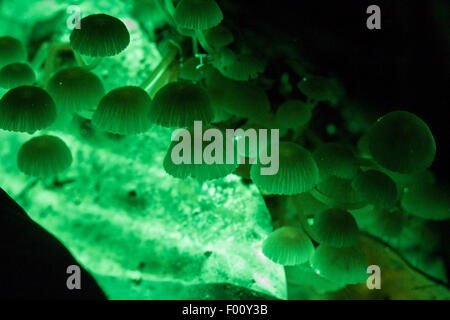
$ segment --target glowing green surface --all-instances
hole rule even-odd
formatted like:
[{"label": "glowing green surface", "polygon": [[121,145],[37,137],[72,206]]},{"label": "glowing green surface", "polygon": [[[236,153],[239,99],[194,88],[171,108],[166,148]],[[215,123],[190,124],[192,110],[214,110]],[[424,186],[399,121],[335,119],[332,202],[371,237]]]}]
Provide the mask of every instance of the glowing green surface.
[{"label": "glowing green surface", "polygon": [[[235,176],[203,184],[190,180],[176,180],[165,173],[162,164],[170,139],[170,131],[157,127],[142,135],[116,139],[88,128],[81,128],[78,122],[61,118],[45,133],[58,135],[71,149],[74,161],[70,169],[58,177],[59,185],[52,180],[36,182],[18,171],[16,163],[17,150],[31,135],[0,131],[0,184],[27,212],[31,217],[64,243],[78,261],[92,273],[110,299],[149,299],[212,298],[211,293],[215,283],[227,283],[227,297],[239,298],[242,293],[240,287],[269,296],[283,299],[287,297],[283,268],[264,257],[261,251],[262,240],[272,231],[269,214],[256,187],[242,184],[241,179]],[[104,60],[95,72],[103,79],[106,91],[125,85],[138,85],[159,62],[161,58],[154,44],[145,40],[141,32],[130,19],[126,21],[133,40],[126,53]],[[21,21],[14,25],[30,26],[36,21],[50,17],[59,9],[65,10],[69,1],[23,1],[12,0],[3,6],[2,31],[23,39],[23,29],[7,26],[14,17]],[[105,11],[120,18],[131,16],[126,11],[132,9],[121,1],[93,1],[80,4],[84,16],[94,12]],[[69,32],[63,20],[58,28],[60,41],[67,41]]]}]

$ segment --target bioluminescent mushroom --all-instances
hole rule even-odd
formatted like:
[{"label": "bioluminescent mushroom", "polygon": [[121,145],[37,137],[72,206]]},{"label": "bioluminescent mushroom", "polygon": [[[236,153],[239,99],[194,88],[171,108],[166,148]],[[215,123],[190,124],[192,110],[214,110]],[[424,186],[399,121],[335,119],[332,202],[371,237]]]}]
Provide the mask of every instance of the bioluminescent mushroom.
[{"label": "bioluminescent mushroom", "polygon": [[94,74],[82,67],[71,67],[57,72],[50,80],[47,87],[48,91],[55,101],[57,107],[61,110],[72,112],[79,112],[84,110],[95,109],[105,93],[103,85],[100,79]]},{"label": "bioluminescent mushroom", "polygon": [[338,282],[333,282],[323,277],[315,271],[312,268],[309,263],[304,263],[304,264],[292,266],[285,266],[284,268],[286,275],[286,280],[290,289],[292,285],[297,286],[302,288],[306,288],[311,289],[320,294],[324,294],[328,292],[332,292],[341,289],[347,284]]},{"label": "bioluminescent mushroom", "polygon": [[200,67],[200,59],[198,58],[192,57],[184,61],[181,67],[180,72],[180,76],[179,74],[180,79],[185,80],[191,81],[195,83],[205,78],[207,73],[208,65],[204,65]]},{"label": "bioluminescent mushroom", "polygon": [[396,203],[398,199],[398,195],[397,188],[394,181],[387,175],[377,170],[369,170],[364,172],[360,171],[356,176],[352,183],[352,187],[359,196],[359,197],[367,202],[372,204],[377,207],[387,209],[392,208]]},{"label": "bioluminescent mushroom", "polygon": [[395,209],[393,210],[384,210],[374,211],[374,218],[372,222],[368,226],[368,230],[378,236],[385,239],[394,239],[400,236],[404,226],[405,219],[405,215],[402,209]]},{"label": "bioluminescent mushroom", "polygon": [[1,68],[0,73],[0,87],[7,89],[15,88],[20,86],[27,85],[32,85],[36,80],[36,76],[33,70],[29,65],[22,63],[12,63]]},{"label": "bioluminescent mushroom", "polygon": [[365,282],[367,279],[367,274],[366,272],[368,265],[367,259],[365,253],[360,248],[355,246],[342,248],[335,248],[321,243],[316,249],[311,261],[312,268],[321,276],[334,282],[349,284],[356,284]]},{"label": "bioluminescent mushroom", "polygon": [[324,143],[314,150],[313,155],[319,169],[321,179],[326,180],[329,176],[334,176],[345,179],[351,179],[355,177],[358,167],[357,159],[350,149],[344,145],[335,143]]},{"label": "bioluminescent mushroom", "polygon": [[174,19],[177,25],[181,28],[196,30],[204,30],[212,28],[220,24],[223,19],[223,13],[215,0],[181,0],[176,7],[174,15]]},{"label": "bioluminescent mushroom", "polygon": [[311,119],[312,115],[313,105],[304,102],[300,100],[289,100],[281,104],[278,109],[276,113],[276,121],[280,128],[291,129],[295,129],[303,126],[307,124]]},{"label": "bioluminescent mushroom", "polygon": [[216,69],[220,70],[226,67],[230,66],[234,64],[237,58],[237,55],[230,49],[225,47],[217,50],[214,52],[210,54],[210,57],[211,63]]},{"label": "bioluminescent mushroom", "polygon": [[12,131],[33,133],[37,130],[43,129],[51,125],[56,120],[56,109],[54,101],[46,91],[40,88],[32,86],[21,86],[10,90],[4,95],[0,101],[0,128],[5,130]]},{"label": "bioluminescent mushroom", "polygon": [[18,40],[12,37],[8,36],[3,36],[5,37],[0,37],[0,69],[7,65],[18,62],[24,62],[27,57],[26,51],[22,43]]},{"label": "bioluminescent mushroom", "polygon": [[[234,151],[234,161],[227,163],[227,156],[229,149],[224,147],[220,155],[217,149],[213,150],[211,145],[207,143],[196,144],[194,140],[194,130],[191,129],[178,136],[170,145],[163,162],[164,171],[175,178],[183,179],[191,177],[201,182],[222,178],[234,172],[239,165]],[[221,145],[225,146],[232,141],[227,141],[227,136],[221,132]],[[206,152],[210,153],[217,159],[203,159],[203,156]],[[195,153],[199,153],[202,158],[200,163],[196,163],[195,158]],[[184,149],[180,149],[180,143],[187,143],[190,148]],[[175,157],[179,157],[181,161],[175,160]],[[208,129],[219,129],[212,127],[208,127]],[[190,154],[185,154],[185,152],[190,152]],[[189,136],[184,135],[188,132]],[[187,142],[183,139],[189,139]],[[218,142],[213,139],[214,143]]]},{"label": "bioluminescent mushroom", "polygon": [[150,98],[146,91],[138,87],[132,86],[127,86],[115,89],[106,94],[100,101],[92,119],[93,124],[100,129],[110,133],[126,135],[143,133],[149,129],[151,125],[149,118],[149,113],[151,102]]},{"label": "bioluminescent mushroom", "polygon": [[18,152],[17,161],[18,168],[25,174],[41,178],[54,176],[59,173],[67,169],[72,164],[72,156],[70,151],[65,142],[56,136],[46,135],[42,135],[31,139],[24,143]]},{"label": "bioluminescent mushroom", "polygon": [[70,35],[70,45],[75,51],[81,54],[93,57],[103,57],[116,55],[123,51],[130,44],[130,35],[124,23],[118,19],[109,15],[103,14],[93,14],[81,19],[79,29],[75,28]]},{"label": "bioluminescent mushroom", "polygon": [[229,29],[221,25],[216,27],[209,29],[205,31],[205,38],[208,43],[213,47],[216,49],[219,49],[227,46],[234,42],[234,37],[232,33],[231,33]]},{"label": "bioluminescent mushroom", "polygon": [[380,118],[371,129],[369,133],[369,147],[370,153],[375,161],[381,166],[392,171],[402,173],[411,173],[423,171],[431,166],[436,154],[436,144],[430,129],[424,121],[412,113],[404,111],[394,111]]},{"label": "bioluminescent mushroom", "polygon": [[230,113],[237,116],[245,118],[259,118],[264,114],[270,112],[270,101],[265,91],[258,86],[250,83],[246,83],[232,83],[224,92],[225,96],[224,97],[226,101],[223,106]]},{"label": "bioluminescent mushroom", "polygon": [[265,256],[276,263],[289,266],[301,264],[310,260],[314,252],[314,247],[311,240],[305,232],[299,228],[288,226],[284,226],[272,232],[263,242],[262,251]]},{"label": "bioluminescent mushroom", "polygon": [[401,205],[404,210],[412,215],[425,219],[432,220],[444,220],[450,218],[450,196],[448,189],[434,184],[420,182],[409,187],[405,188],[403,196],[401,200]]},{"label": "bioluminescent mushroom", "polygon": [[355,245],[359,238],[359,233],[357,224],[353,216],[349,212],[339,209],[328,209],[317,214],[314,219],[313,230],[313,237],[319,242],[336,248],[347,247]]},{"label": "bioluminescent mushroom", "polygon": [[265,68],[265,63],[260,59],[252,55],[248,54],[242,54],[237,56],[235,60],[232,64],[221,67],[219,70],[224,76],[237,81],[247,81],[252,79],[256,79],[259,75],[264,72]]},{"label": "bioluminescent mushroom", "polygon": [[326,204],[331,207],[336,208],[347,210],[354,210],[359,209],[367,205],[367,202],[362,199],[355,191],[352,187],[352,180],[339,178],[335,176],[329,176],[328,178],[320,182],[317,187],[311,190],[311,194],[318,200]]},{"label": "bioluminescent mushroom", "polygon": [[214,118],[214,114],[208,94],[203,88],[188,81],[179,81],[167,84],[157,92],[152,102],[151,107],[150,117],[153,123],[166,127],[194,127],[194,121],[201,121],[205,124],[209,124]]},{"label": "bioluminescent mushroom", "polygon": [[279,169],[277,173],[273,175],[267,175],[261,174],[261,168],[266,167],[260,163],[253,164],[251,170],[251,176],[252,180],[262,192],[269,194],[289,195],[298,194],[309,191],[315,187],[319,180],[319,174],[317,166],[310,152],[304,148],[296,144],[289,142],[280,142],[279,147]]}]

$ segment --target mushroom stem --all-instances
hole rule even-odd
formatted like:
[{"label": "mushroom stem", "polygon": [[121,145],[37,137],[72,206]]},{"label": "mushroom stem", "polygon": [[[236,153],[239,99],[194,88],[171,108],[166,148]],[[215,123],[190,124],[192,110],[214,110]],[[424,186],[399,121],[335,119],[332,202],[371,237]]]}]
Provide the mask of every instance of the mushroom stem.
[{"label": "mushroom stem", "polygon": [[172,0],[165,0],[165,6],[167,10],[171,16],[172,18],[174,15],[175,11],[175,7]]},{"label": "mushroom stem", "polygon": [[70,45],[68,44],[64,44],[58,43],[56,44],[52,44],[49,49],[48,52],[47,58],[45,62],[44,71],[44,75],[42,79],[41,83],[43,87],[46,87],[54,68],[55,60],[56,57],[59,52],[65,50],[71,50]]},{"label": "mushroom stem", "polygon": [[31,65],[34,70],[38,70],[45,61],[49,51],[49,44],[48,42],[44,42],[39,48],[37,52],[33,58]]},{"label": "mushroom stem", "polygon": [[148,92],[151,98],[153,99],[157,92],[165,85],[171,82],[174,82],[178,80],[179,71],[179,67],[177,63],[172,63],[161,75]]},{"label": "mushroom stem", "polygon": [[140,86],[140,87],[148,92],[155,86],[161,76],[162,76],[172,63],[177,55],[177,54],[179,50],[176,46],[172,44],[167,54],[157,67],[153,70],[149,76]]},{"label": "mushroom stem", "polygon": [[210,46],[206,40],[206,39],[202,30],[196,30],[196,36],[200,44],[207,53],[213,53],[215,50]]},{"label": "mushroom stem", "polygon": [[84,68],[88,70],[92,70],[96,68],[101,62],[104,59],[101,57],[95,57],[89,64],[85,64]]},{"label": "mushroom stem", "polygon": [[[167,3],[169,1],[162,0],[157,0],[156,3],[158,7],[162,12],[166,18],[167,21],[173,26],[175,26],[174,18],[173,17],[173,13],[171,13]],[[164,3],[162,2],[164,1]]]},{"label": "mushroom stem", "polygon": [[194,56],[198,54],[199,53],[198,46],[198,41],[196,37],[191,37],[192,41],[192,48]]}]

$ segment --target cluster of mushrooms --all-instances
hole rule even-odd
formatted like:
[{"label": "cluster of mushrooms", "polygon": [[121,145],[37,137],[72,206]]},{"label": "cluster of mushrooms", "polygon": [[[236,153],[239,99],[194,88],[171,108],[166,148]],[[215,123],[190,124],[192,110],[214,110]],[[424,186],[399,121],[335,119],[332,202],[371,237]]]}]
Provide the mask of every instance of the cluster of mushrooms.
[{"label": "cluster of mushrooms", "polygon": [[[265,61],[246,48],[236,53],[228,47],[234,40],[233,33],[221,24],[224,15],[215,0],[179,0],[175,4],[165,0],[166,21],[183,37],[192,41],[191,51],[185,53],[176,41],[167,41],[160,47],[163,58],[157,67],[140,86],[123,86],[106,93],[101,80],[91,71],[99,65],[100,59],[116,55],[124,51],[130,43],[130,35],[123,21],[106,14],[94,14],[81,19],[81,28],[72,30],[69,43],[78,65],[53,71],[51,59],[47,59],[43,78],[37,82],[35,71],[26,63],[27,55],[23,44],[11,37],[0,37],[0,86],[9,90],[0,100],[0,130],[31,133],[50,127],[59,113],[76,114],[86,119],[98,130],[121,135],[141,134],[156,126],[171,128],[191,128],[195,120],[222,129],[231,123],[246,128],[279,128],[282,140],[279,146],[279,172],[274,175],[260,175],[260,163],[253,164],[247,173],[236,165],[220,164],[174,164],[167,155],[162,166],[168,174],[181,179],[189,177],[203,181],[225,177],[237,170],[256,185],[262,194],[295,197],[303,211],[298,225],[294,223],[281,224],[262,244],[262,251],[267,258],[285,267],[288,281],[336,289],[344,285],[366,282],[368,261],[359,244],[358,215],[372,215],[377,217],[376,227],[388,237],[396,237],[400,232],[404,216],[409,215],[432,220],[442,220],[450,217],[449,200],[429,179],[424,178],[436,155],[436,145],[430,129],[420,118],[406,111],[393,111],[380,118],[360,140],[357,147],[341,143],[319,143],[313,151],[301,146],[296,138],[305,134],[318,104],[338,105],[344,91],[334,79],[311,74],[303,75],[297,87],[306,99],[292,98],[273,109],[267,94],[258,81],[265,70]],[[24,143],[17,156],[17,167],[26,174],[40,178],[54,176],[68,168],[73,160],[70,149],[60,138],[42,133]],[[48,57],[54,56],[58,46],[48,49]],[[83,56],[94,57],[93,63],[86,64]],[[66,43],[58,48],[68,48]]]}]

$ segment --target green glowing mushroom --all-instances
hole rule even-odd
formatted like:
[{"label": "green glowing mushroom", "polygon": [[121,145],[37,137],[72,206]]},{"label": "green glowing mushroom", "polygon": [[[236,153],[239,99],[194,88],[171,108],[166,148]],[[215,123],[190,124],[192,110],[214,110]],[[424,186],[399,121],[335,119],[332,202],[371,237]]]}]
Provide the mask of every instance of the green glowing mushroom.
[{"label": "green glowing mushroom", "polygon": [[405,215],[401,209],[396,208],[392,210],[377,210],[373,212],[374,219],[368,226],[368,230],[372,233],[381,237],[385,239],[394,239],[400,236],[404,226],[405,219]]},{"label": "green glowing mushroom", "polygon": [[166,127],[193,127],[195,121],[201,121],[205,124],[209,124],[214,118],[214,114],[209,97],[205,89],[199,86],[186,81],[180,81],[167,84],[157,92],[152,102],[151,107],[150,117],[153,123]]},{"label": "green glowing mushroom", "polygon": [[377,170],[369,170],[364,172],[360,171],[356,176],[352,183],[353,188],[360,198],[377,207],[387,209],[392,208],[396,204],[398,197],[397,188],[394,181],[387,175]]},{"label": "green glowing mushroom", "polygon": [[279,147],[279,168],[277,174],[265,174],[260,170],[268,166],[259,163],[253,164],[251,170],[251,176],[252,180],[262,192],[269,194],[274,194],[289,195],[298,194],[309,191],[315,187],[319,179],[319,174],[317,166],[310,152],[304,148],[290,142],[280,142]]},{"label": "green glowing mushroom", "polygon": [[424,219],[435,220],[439,220],[450,219],[450,195],[447,189],[438,185],[434,184],[420,182],[409,187],[405,188],[403,196],[401,200],[401,205],[405,211],[413,215]]},{"label": "green glowing mushroom", "polygon": [[325,278],[333,282],[349,284],[356,284],[365,282],[367,279],[367,274],[366,272],[368,265],[367,259],[365,253],[360,248],[355,246],[342,248],[334,248],[325,244],[321,244],[316,250],[311,260],[311,264],[316,273]]},{"label": "green glowing mushroom", "polygon": [[216,27],[215,27],[205,31],[205,38],[207,42],[208,43],[213,47],[216,49],[219,49],[227,46],[234,42],[234,37],[232,33],[231,33],[229,29],[221,25]]},{"label": "green glowing mushroom", "polygon": [[258,119],[270,111],[270,101],[265,91],[258,86],[250,83],[230,83],[229,87],[227,87],[225,93],[224,91],[226,101],[223,105],[227,112],[240,117],[247,118],[254,118]]},{"label": "green glowing mushroom", "polygon": [[348,210],[354,210],[359,209],[367,205],[367,202],[362,199],[355,191],[352,186],[352,180],[339,178],[335,176],[331,176],[328,178],[320,182],[317,187],[311,190],[311,194],[318,200],[326,204],[331,207],[343,209]]},{"label": "green glowing mushroom", "polygon": [[12,63],[21,62],[25,61],[27,57],[26,52],[24,47],[20,41],[12,37],[8,36],[3,36],[5,37],[0,37],[0,68],[1,68]]},{"label": "green glowing mushroom", "polygon": [[85,69],[80,67],[71,67],[57,72],[50,80],[47,87],[48,91],[55,101],[57,108],[65,111],[74,112],[79,112],[84,110],[95,109],[103,96],[104,96],[105,92],[102,82],[96,75]]},{"label": "green glowing mushroom", "polygon": [[216,69],[220,70],[226,67],[230,66],[236,62],[237,56],[231,49],[225,47],[217,50],[214,52],[210,54],[211,59],[211,63]]},{"label": "green glowing mushroom", "polygon": [[34,72],[30,66],[26,64],[22,63],[12,63],[1,68],[0,73],[0,87],[7,89],[15,88],[20,86],[27,85],[32,85],[36,80],[36,76]]},{"label": "green glowing mushroom", "polygon": [[18,153],[17,160],[17,164],[19,169],[26,174],[29,175],[41,178],[54,176],[59,173],[67,169],[72,164],[72,156],[70,151],[65,142],[56,136],[46,135],[35,137],[23,144]]},{"label": "green glowing mushroom", "polygon": [[199,58],[192,57],[184,61],[181,67],[180,72],[180,76],[179,74],[180,79],[191,81],[195,83],[200,81],[205,78],[208,70],[208,65],[205,65],[201,66],[201,63]]},{"label": "green glowing mushroom", "polygon": [[84,55],[95,57],[103,57],[116,55],[123,51],[130,44],[130,35],[124,23],[118,19],[109,15],[103,14],[92,14],[80,20],[80,29],[74,29],[70,36],[70,46],[76,51]]},{"label": "green glowing mushroom", "polygon": [[274,231],[264,240],[262,250],[265,256],[276,263],[283,265],[289,266],[301,264],[309,261],[314,252],[314,247],[311,240],[305,232],[299,228],[288,226],[284,226]]},{"label": "green glowing mushroom", "polygon": [[247,81],[252,79],[256,79],[259,75],[264,72],[265,68],[265,63],[261,59],[249,54],[242,54],[237,56],[232,64],[226,65],[218,69],[224,76],[237,81]]},{"label": "green glowing mushroom", "polygon": [[326,180],[329,176],[334,176],[345,179],[352,179],[356,175],[358,167],[357,160],[351,149],[350,149],[344,145],[336,143],[326,143],[321,145],[313,151],[313,156],[319,168],[320,175],[322,180]]},{"label": "green glowing mushroom", "polygon": [[33,133],[37,130],[43,129],[51,125],[56,120],[56,109],[54,101],[46,91],[40,88],[32,86],[21,86],[10,90],[4,95],[0,101],[0,128],[5,130],[12,131]]},{"label": "green glowing mushroom", "polygon": [[223,19],[223,13],[215,0],[181,0],[176,7],[174,15],[175,23],[181,28],[196,30],[206,30],[219,25]]},{"label": "green glowing mushroom", "polygon": [[303,126],[307,124],[311,120],[312,114],[313,106],[300,100],[288,100],[280,105],[276,113],[276,119],[277,123],[281,128],[290,129],[295,129]]},{"label": "green glowing mushroom", "polygon": [[435,157],[436,151],[436,145],[432,134],[426,123],[414,114],[404,111],[394,111],[380,118],[371,129],[369,133],[369,145],[370,153],[375,161],[381,166],[392,171],[402,173],[411,173],[423,171],[431,165]]},{"label": "green glowing mushroom", "polygon": [[328,209],[317,214],[314,219],[313,230],[314,237],[318,242],[337,248],[353,246],[359,240],[359,233],[357,224],[354,218],[349,212],[339,209]]},{"label": "green glowing mushroom", "polygon": [[100,101],[92,119],[93,124],[100,129],[110,133],[126,135],[143,133],[149,129],[151,125],[149,118],[149,112],[151,103],[151,99],[146,91],[138,87],[132,86],[127,86],[115,89],[106,94]]},{"label": "green glowing mushroom", "polygon": [[296,285],[305,288],[305,287],[310,288],[317,292],[317,293],[322,294],[335,291],[345,287],[345,284],[338,282],[333,282],[321,276],[317,272],[313,270],[309,263],[299,264],[301,265],[289,266],[285,266],[286,280],[288,282],[288,286]]},{"label": "green glowing mushroom", "polygon": [[[217,133],[218,139],[222,139],[221,143],[224,148],[215,148],[214,145],[218,142],[214,136],[212,144],[204,143],[196,145],[194,137],[195,133],[193,129],[186,130],[182,129],[179,133],[174,133],[175,137],[170,145],[163,162],[164,171],[173,177],[183,179],[191,177],[201,182],[222,178],[234,172],[239,165],[234,148],[227,148],[226,145],[231,145],[232,141],[227,139],[229,138],[217,128],[208,126],[205,130],[205,136],[209,130],[213,130]],[[227,161],[228,152],[234,152],[233,157],[233,161]],[[195,160],[198,154],[198,161]],[[206,154],[211,155],[213,156],[206,156]]]}]

